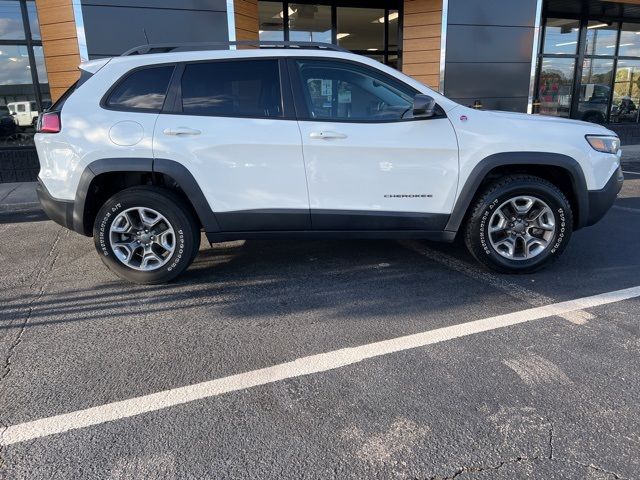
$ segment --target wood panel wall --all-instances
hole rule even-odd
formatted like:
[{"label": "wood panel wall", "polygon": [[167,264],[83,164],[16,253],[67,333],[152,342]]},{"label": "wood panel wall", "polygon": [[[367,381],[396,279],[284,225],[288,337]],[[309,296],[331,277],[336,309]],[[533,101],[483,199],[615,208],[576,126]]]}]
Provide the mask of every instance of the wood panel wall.
[{"label": "wood panel wall", "polygon": [[245,40],[259,40],[259,21],[257,0],[234,0],[234,15],[236,31],[236,40],[240,41]]},{"label": "wood panel wall", "polygon": [[431,87],[437,90],[439,85],[440,73],[441,32],[442,16],[442,0],[404,0],[403,30],[403,48],[402,71]]},{"label": "wood panel wall", "polygon": [[80,58],[72,0],[36,0],[36,6],[39,20],[46,67],[51,93],[52,101],[56,101],[79,77],[78,66],[81,62]]}]

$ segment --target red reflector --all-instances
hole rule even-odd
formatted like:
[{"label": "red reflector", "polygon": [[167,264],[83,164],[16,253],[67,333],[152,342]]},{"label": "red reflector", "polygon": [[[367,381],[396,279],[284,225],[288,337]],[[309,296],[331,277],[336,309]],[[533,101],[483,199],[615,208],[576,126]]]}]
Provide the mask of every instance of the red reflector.
[{"label": "red reflector", "polygon": [[39,132],[42,133],[59,133],[61,129],[60,117],[58,112],[50,112],[42,115]]}]

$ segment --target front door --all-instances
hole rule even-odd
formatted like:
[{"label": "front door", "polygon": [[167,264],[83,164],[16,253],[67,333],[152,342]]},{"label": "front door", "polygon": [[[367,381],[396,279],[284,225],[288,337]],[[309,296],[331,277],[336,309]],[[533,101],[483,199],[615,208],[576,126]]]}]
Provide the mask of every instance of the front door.
[{"label": "front door", "polygon": [[284,109],[279,61],[271,59],[236,59],[186,63],[179,83],[179,92],[172,113],[163,113],[159,115],[154,134],[154,157],[178,160],[193,174],[216,216],[217,221],[222,231],[305,230],[310,228],[308,197],[299,128],[292,113],[289,119]]},{"label": "front door", "polygon": [[397,79],[365,64],[338,60],[316,59],[295,59],[289,63],[294,82],[307,177],[313,229],[321,230],[442,230],[452,209],[457,186],[458,164],[458,149],[454,130],[444,113],[434,118],[424,119],[411,119],[413,97],[418,92]]}]

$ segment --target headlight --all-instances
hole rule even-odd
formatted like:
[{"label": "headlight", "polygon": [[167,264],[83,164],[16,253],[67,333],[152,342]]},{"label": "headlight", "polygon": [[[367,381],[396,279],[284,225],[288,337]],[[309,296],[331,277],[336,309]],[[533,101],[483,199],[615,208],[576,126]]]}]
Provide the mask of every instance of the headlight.
[{"label": "headlight", "polygon": [[597,151],[604,153],[615,154],[618,152],[620,145],[620,141],[618,137],[613,136],[609,136],[587,135],[585,138],[591,146],[593,148]]}]

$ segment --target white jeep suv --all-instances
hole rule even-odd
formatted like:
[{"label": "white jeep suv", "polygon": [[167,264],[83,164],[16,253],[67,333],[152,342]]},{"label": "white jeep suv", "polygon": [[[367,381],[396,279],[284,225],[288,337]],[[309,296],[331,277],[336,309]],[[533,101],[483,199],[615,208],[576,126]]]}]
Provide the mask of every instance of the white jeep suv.
[{"label": "white jeep suv", "polygon": [[396,70],[330,45],[281,43],[270,48],[220,50],[195,45],[139,47],[119,57],[82,63],[80,80],[40,119],[35,140],[41,166],[38,191],[43,208],[53,220],[84,235],[91,236],[104,263],[118,275],[135,283],[159,283],[171,280],[186,269],[199,251],[202,230],[210,242],[262,238],[419,238],[451,242],[460,235],[475,258],[495,271],[520,273],[534,271],[560,255],[574,230],[596,223],[611,206],[623,182],[618,138],[603,126],[565,119],[469,109],[452,101]]}]

